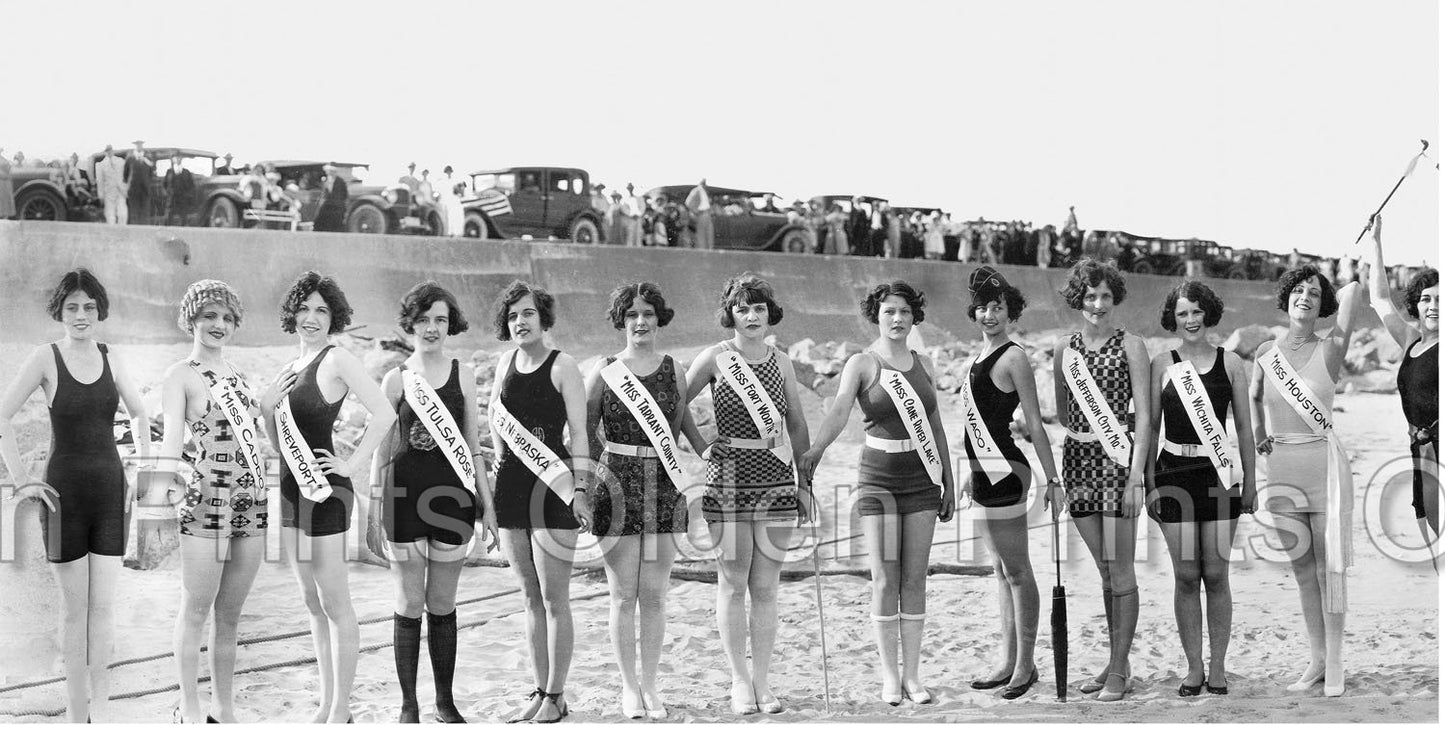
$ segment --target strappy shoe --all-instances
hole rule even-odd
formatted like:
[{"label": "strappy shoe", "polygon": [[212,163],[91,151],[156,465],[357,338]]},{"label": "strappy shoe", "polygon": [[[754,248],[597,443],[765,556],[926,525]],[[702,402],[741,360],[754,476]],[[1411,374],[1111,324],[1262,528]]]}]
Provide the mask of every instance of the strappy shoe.
[{"label": "strappy shoe", "polygon": [[1319,672],[1313,676],[1303,676],[1295,682],[1287,686],[1285,690],[1291,692],[1301,692],[1309,690],[1316,684],[1324,682],[1325,678],[1325,672],[1322,667]]},{"label": "strappy shoe", "polygon": [[762,697],[758,697],[757,707],[760,712],[768,714],[777,714],[782,713],[783,709],[782,702],[775,696],[763,701]]},{"label": "strappy shoe", "polygon": [[660,697],[656,702],[650,701],[648,695],[645,691],[642,695],[646,717],[651,720],[666,720],[668,713],[667,707],[662,703]]},{"label": "strappy shoe", "polygon": [[546,693],[541,687],[537,687],[526,697],[529,704],[523,709],[521,714],[510,719],[505,722],[510,724],[527,722],[531,720],[540,706],[540,702],[534,701],[540,697],[545,697]]},{"label": "strappy shoe", "polygon": [[999,695],[1006,700],[1014,700],[1019,698],[1026,694],[1040,678],[1036,667],[1031,672],[1029,679],[1023,685],[1017,686],[1007,686]]},{"label": "strappy shoe", "polygon": [[[1178,688],[1178,695],[1181,697],[1190,697],[1199,695],[1205,686],[1205,682],[1193,685],[1185,683],[1181,683]],[[1210,691],[1213,692],[1212,686]]]},{"label": "strappy shoe", "polygon": [[565,701],[564,692],[561,691],[553,693],[542,692],[543,701],[539,706],[538,713],[540,713],[541,706],[545,705],[547,701],[551,701],[558,710],[558,714],[555,718],[543,719],[536,719],[535,713],[529,723],[558,723],[563,718],[567,717],[569,713],[568,707]]},{"label": "strappy shoe", "polygon": [[933,698],[927,687],[920,687],[916,692],[908,690],[905,686],[902,690],[904,697],[917,704],[924,705],[933,703]]},{"label": "strappy shoe", "polygon": [[1209,694],[1218,695],[1227,695],[1229,692],[1228,686],[1217,686],[1210,685],[1206,682],[1204,686]]},{"label": "strappy shoe", "polygon": [[1095,698],[1099,701],[1108,702],[1113,702],[1122,700],[1131,690],[1131,684],[1130,677],[1126,675],[1114,672],[1109,672],[1106,677],[1106,683],[1108,676],[1117,676],[1123,679],[1123,689],[1117,692],[1112,691],[1105,686],[1100,689]]}]

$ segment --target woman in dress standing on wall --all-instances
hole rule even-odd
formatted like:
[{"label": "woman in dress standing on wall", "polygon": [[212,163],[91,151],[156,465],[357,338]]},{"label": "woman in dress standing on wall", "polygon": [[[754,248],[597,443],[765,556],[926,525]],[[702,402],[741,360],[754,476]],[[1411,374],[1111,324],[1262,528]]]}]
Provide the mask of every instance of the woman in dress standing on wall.
[{"label": "woman in dress standing on wall", "polygon": [[[516,280],[501,294],[495,307],[494,326],[498,340],[515,342],[515,348],[499,359],[489,406],[492,441],[499,457],[494,498],[503,551],[522,588],[526,610],[526,633],[536,687],[529,695],[529,704],[511,722],[555,723],[569,713],[564,691],[573,653],[573,624],[570,606],[570,576],[579,528],[586,527],[591,510],[588,494],[573,470],[583,471],[590,458],[585,433],[587,402],[583,379],[574,358],[547,345],[543,334],[555,324],[555,299],[544,289]],[[571,432],[570,445],[564,447],[563,428]]]},{"label": "woman in dress standing on wall", "polygon": [[1034,450],[1047,478],[1044,496],[1055,518],[1064,504],[1051,447],[1040,412],[1033,368],[1027,353],[1009,337],[1007,325],[1021,317],[1026,304],[1021,292],[990,266],[981,266],[969,276],[970,318],[978,323],[983,336],[983,349],[970,367],[964,389],[965,449],[971,463],[967,494],[979,508],[979,520],[986,543],[994,555],[994,572],[997,579],[1003,643],[999,662],[991,673],[969,683],[972,688],[983,690],[1003,687],[999,696],[1010,701],[1024,695],[1039,678],[1033,657],[1039,618],[1039,598],[1028,550],[1027,496],[1033,477],[1030,464],[1012,438],[1011,427],[1015,411],[1022,406]]},{"label": "woman in dress standing on wall", "polygon": [[[345,534],[350,527],[354,495],[351,475],[363,473],[371,456],[397,419],[378,384],[370,378],[360,360],[347,350],[333,345],[329,338],[349,326],[352,310],[336,280],[308,270],[295,281],[281,305],[282,330],[298,337],[299,357],[276,375],[281,387],[272,389],[262,404],[274,445],[282,455],[282,542],[309,614],[320,679],[320,703],[313,722],[345,723],[352,718],[349,704],[359,650],[358,624],[350,599]],[[349,457],[341,458],[332,442],[332,433],[345,398],[352,392],[371,416],[365,431]]]},{"label": "woman in dress standing on wall", "polygon": [[[906,697],[919,704],[932,703],[932,696],[918,676],[926,606],[926,581],[935,523],[951,521],[956,501],[946,436],[939,420],[932,359],[910,350],[907,337],[924,317],[924,295],[904,281],[875,285],[859,304],[865,318],[877,328],[878,336],[864,352],[850,356],[841,374],[838,393],[821,424],[817,439],[801,460],[802,481],[808,481],[827,447],[843,432],[855,399],[864,413],[865,444],[860,453],[855,509],[859,512],[872,576],[871,614],[880,662],[881,700],[896,706]],[[912,398],[922,405],[921,411],[902,404]]]},{"label": "woman in dress standing on wall", "polygon": [[[97,326],[110,315],[106,289],[88,269],[79,268],[65,274],[50,295],[47,311],[65,330],[62,339],[32,351],[0,400],[0,454],[14,482],[20,485],[12,499],[39,498],[48,509],[42,521],[46,552],[60,590],[61,657],[66,676],[67,720],[74,723],[108,719],[109,665],[113,646],[114,590],[125,546],[132,489],[127,483],[112,429],[118,406],[123,400],[140,457],[149,457],[151,446],[148,412],[124,365],[105,344],[95,340]],[[13,420],[37,389],[42,390],[49,408],[51,439],[43,480],[34,477],[21,457]]]},{"label": "woman in dress standing on wall", "polygon": [[1144,478],[1148,449],[1133,447],[1135,441],[1149,442],[1148,418],[1144,418],[1136,434],[1135,412],[1150,412],[1149,359],[1143,339],[1114,326],[1112,314],[1127,294],[1123,278],[1113,265],[1086,258],[1073,266],[1061,293],[1069,307],[1080,312],[1084,326],[1056,348],[1054,359],[1055,396],[1067,431],[1063,452],[1063,478],[1072,520],[1100,572],[1109,640],[1109,662],[1100,674],[1080,687],[1083,693],[1095,693],[1100,701],[1119,701],[1129,692],[1131,680],[1129,657],[1139,612],[1134,556],[1137,519],[1144,500]]},{"label": "woman in dress standing on wall", "polygon": [[[592,505],[591,530],[601,541],[612,599],[609,617],[610,635],[622,681],[621,712],[628,718],[666,719],[667,711],[655,684],[665,636],[667,592],[680,534],[684,539],[688,528],[688,503],[680,491],[689,484],[674,481],[682,475],[676,458],[678,433],[685,429],[697,453],[705,446],[685,407],[680,406],[687,380],[672,357],[657,352],[658,332],[674,318],[657,284],[642,282],[617,287],[611,294],[608,315],[613,327],[625,331],[625,349],[600,361],[587,376],[588,410],[587,432],[591,440],[590,452],[601,453],[602,476],[590,494]],[[650,426],[665,428],[665,436]]]},{"label": "woman in dress standing on wall", "polygon": [[[719,545],[717,617],[724,650],[732,671],[731,708],[738,715],[782,712],[782,703],[772,692],[768,678],[777,628],[777,592],[782,566],[794,526],[809,521],[814,511],[810,485],[794,476],[794,466],[808,449],[808,429],[802,413],[791,359],[764,340],[784,315],[770,284],[754,274],[746,273],[727,282],[720,298],[718,324],[734,333],[730,339],[705,349],[692,363],[686,376],[688,387],[685,404],[710,384],[719,437],[703,454],[708,466],[703,512],[715,544]],[[739,396],[742,391],[763,395],[746,401]]]},{"label": "woman in dress standing on wall", "polygon": [[[1248,395],[1248,372],[1239,356],[1209,343],[1208,336],[1221,319],[1225,306],[1213,290],[1199,281],[1186,281],[1166,295],[1160,324],[1168,332],[1178,332],[1182,341],[1177,349],[1157,355],[1152,361],[1151,432],[1157,436],[1159,451],[1148,472],[1150,515],[1158,522],[1168,547],[1174,572],[1174,611],[1187,664],[1187,672],[1177,692],[1181,696],[1198,696],[1203,688],[1212,694],[1227,694],[1225,657],[1231,635],[1233,605],[1229,579],[1230,555],[1240,513],[1254,513],[1256,502],[1254,451],[1234,448],[1226,434],[1227,413],[1232,407],[1236,434],[1253,434]],[[1202,632],[1205,619],[1199,600],[1201,582],[1206,595],[1210,650],[1207,674],[1203,658]]]},{"label": "woman in dress standing on wall", "polygon": [[[1289,331],[1277,339],[1262,343],[1256,353],[1251,385],[1256,451],[1265,457],[1269,476],[1268,491],[1261,495],[1279,530],[1299,588],[1302,611],[1310,642],[1310,663],[1289,691],[1303,691],[1323,681],[1325,696],[1344,695],[1342,648],[1346,604],[1345,573],[1352,559],[1351,538],[1353,496],[1348,456],[1334,428],[1332,409],[1335,389],[1358,313],[1359,283],[1347,284],[1337,294],[1332,284],[1311,264],[1286,271],[1279,280],[1276,305],[1289,316]],[[1322,338],[1316,332],[1320,319],[1338,313],[1336,323]]]},{"label": "woman in dress standing on wall", "polygon": [[1432,544],[1438,539],[1440,527],[1438,415],[1439,335],[1438,323],[1439,303],[1438,270],[1426,267],[1411,277],[1406,287],[1403,313],[1395,304],[1387,281],[1381,242],[1382,217],[1377,216],[1373,225],[1374,255],[1369,275],[1371,303],[1392,338],[1405,351],[1396,379],[1407,424],[1412,460],[1412,508],[1427,543]]},{"label": "woman in dress standing on wall", "polygon": [[[435,721],[443,723],[465,723],[454,701],[452,689],[457,651],[456,595],[463,562],[474,535],[474,522],[481,521],[483,549],[489,552],[498,541],[490,485],[479,454],[475,371],[472,367],[446,355],[448,338],[470,328],[454,295],[432,280],[413,287],[402,297],[398,323],[411,340],[413,354],[383,377],[382,390],[390,406],[398,412],[398,437],[386,437],[373,458],[371,476],[373,495],[368,517],[367,542],[374,554],[388,554],[396,595],[393,629],[394,658],[403,701],[397,723],[419,723],[416,683],[422,627],[422,612],[426,612],[427,642],[435,690]],[[381,540],[388,542],[389,553],[382,549]]]}]

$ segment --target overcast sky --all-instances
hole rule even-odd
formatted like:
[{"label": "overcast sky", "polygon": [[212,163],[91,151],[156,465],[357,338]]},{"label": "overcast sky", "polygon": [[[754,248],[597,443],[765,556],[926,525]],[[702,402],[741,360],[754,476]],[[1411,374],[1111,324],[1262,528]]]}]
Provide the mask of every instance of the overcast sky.
[{"label": "overcast sky", "polygon": [[[240,161],[291,156],[373,162],[373,181],[394,180],[410,159],[434,171],[544,163],[583,167],[611,187],[690,183],[705,175],[712,184],[778,191],[789,198],[838,193],[880,195],[902,205],[942,206],[958,217],[1062,222],[1072,203],[1084,228],[1124,229],[1141,235],[1197,236],[1236,246],[1342,254],[1425,138],[1439,144],[1439,12],[1435,0],[1161,2],[1157,0],[960,2],[457,2],[36,2],[1,0],[8,73],[0,145],[33,157],[85,153],[132,140],[233,152]],[[1387,209],[1389,258],[1438,263],[1439,176],[1432,161],[1406,182]]]}]

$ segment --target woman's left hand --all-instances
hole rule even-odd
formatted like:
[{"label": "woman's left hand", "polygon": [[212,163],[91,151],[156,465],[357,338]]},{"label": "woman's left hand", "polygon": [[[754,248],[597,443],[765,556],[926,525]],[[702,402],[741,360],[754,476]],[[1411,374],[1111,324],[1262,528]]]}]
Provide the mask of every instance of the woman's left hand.
[{"label": "woman's left hand", "polygon": [[312,450],[316,455],[316,461],[323,475],[334,475],[344,478],[351,478],[353,471],[349,462],[324,449],[318,448]]},{"label": "woman's left hand", "polygon": [[579,491],[574,494],[574,498],[572,504],[572,510],[574,517],[579,524],[578,531],[587,531],[590,526],[591,507],[589,495],[584,491]]},{"label": "woman's left hand", "polygon": [[938,511],[938,515],[939,521],[945,523],[952,520],[956,507],[957,496],[954,488],[951,484],[943,488],[942,501]]},{"label": "woman's left hand", "polygon": [[810,487],[797,489],[798,515],[797,526],[801,527],[805,524],[815,521],[816,513],[816,502]]},{"label": "woman's left hand", "polygon": [[1131,471],[1123,496],[1121,506],[1122,515],[1126,518],[1134,518],[1139,515],[1144,501],[1144,481],[1141,474]]},{"label": "woman's left hand", "polygon": [[481,539],[484,549],[484,555],[500,547],[500,538],[495,514],[490,509],[483,512],[481,520]]},{"label": "woman's left hand", "polygon": [[1246,514],[1252,514],[1256,512],[1257,508],[1257,489],[1253,483],[1246,483],[1242,486],[1241,505],[1241,513]]}]

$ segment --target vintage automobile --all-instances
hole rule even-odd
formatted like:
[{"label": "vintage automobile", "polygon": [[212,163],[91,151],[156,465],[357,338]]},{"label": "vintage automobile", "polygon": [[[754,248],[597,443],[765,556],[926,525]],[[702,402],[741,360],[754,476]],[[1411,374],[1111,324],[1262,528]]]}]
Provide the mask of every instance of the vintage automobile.
[{"label": "vintage automobile", "polygon": [[[791,222],[788,215],[782,208],[766,209],[767,201],[773,193],[707,185],[710,206],[713,211],[714,248],[721,250],[758,250],[805,253],[812,238],[801,222]],[[646,192],[645,196],[650,200],[664,195],[668,201],[683,205],[689,193],[698,185],[694,184],[660,186]]]},{"label": "vintage automobile", "polygon": [[14,201],[17,218],[25,220],[91,221],[101,219],[99,207],[93,203],[93,193],[83,193],[81,199],[67,193],[62,171],[54,167],[21,167],[12,169],[11,180],[14,191]]},{"label": "vintage automobile", "polygon": [[[466,237],[509,238],[528,236],[587,244],[601,242],[603,212],[592,205],[590,178],[585,169],[537,166],[484,170],[471,173],[471,192],[463,201],[465,220],[463,233]],[[505,201],[505,206],[498,201],[498,192]]]},{"label": "vintage automobile", "polygon": [[[105,155],[99,151],[82,160],[81,169],[89,184],[83,189],[67,189],[61,169],[51,167],[18,169],[12,174],[17,210],[21,218],[31,220],[103,221],[103,208],[96,189],[95,166]],[[165,212],[164,177],[173,157],[179,156],[183,167],[191,171],[196,180],[196,202],[203,202],[214,190],[208,182],[214,171],[215,153],[197,149],[174,147],[147,147],[146,151],[156,170],[150,196],[151,210],[147,211],[151,221],[158,223],[163,222]],[[196,209],[176,212],[187,220],[195,220]],[[125,150],[115,153],[122,159],[128,159],[134,150]]]},{"label": "vintage automobile", "polygon": [[[444,226],[442,215],[434,203],[416,198],[406,185],[381,186],[362,184],[355,171],[367,169],[368,164],[351,162],[304,160],[276,160],[261,162],[267,169],[281,175],[280,184],[297,202],[301,222],[314,222],[324,196],[322,185],[325,166],[329,164],[337,168],[348,187],[348,207],[345,219],[347,231],[359,233],[405,233],[440,236]],[[244,211],[255,204],[240,186],[242,176],[217,177],[212,181],[227,186],[224,191],[209,198],[205,206],[205,224],[209,227],[245,227],[255,223],[246,219]]]}]

